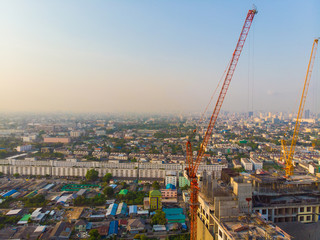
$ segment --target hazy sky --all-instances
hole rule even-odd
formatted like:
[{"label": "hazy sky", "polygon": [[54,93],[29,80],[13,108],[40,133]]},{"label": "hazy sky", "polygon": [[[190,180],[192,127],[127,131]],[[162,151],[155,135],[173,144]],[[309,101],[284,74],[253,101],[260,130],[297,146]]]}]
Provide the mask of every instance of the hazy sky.
[{"label": "hazy sky", "polygon": [[[247,13],[254,3],[259,11],[255,18],[223,107],[224,110],[241,111],[255,110],[276,111],[294,110],[304,79],[311,50],[313,39],[320,36],[320,0],[257,0],[253,1],[239,0],[202,1],[194,0],[164,0],[92,1],[82,0],[29,1],[1,0],[0,5],[0,76],[1,82],[0,111],[61,111],[84,112],[183,112],[202,111],[209,100],[232,55]],[[320,72],[319,50],[311,84],[306,108],[320,112]]]}]

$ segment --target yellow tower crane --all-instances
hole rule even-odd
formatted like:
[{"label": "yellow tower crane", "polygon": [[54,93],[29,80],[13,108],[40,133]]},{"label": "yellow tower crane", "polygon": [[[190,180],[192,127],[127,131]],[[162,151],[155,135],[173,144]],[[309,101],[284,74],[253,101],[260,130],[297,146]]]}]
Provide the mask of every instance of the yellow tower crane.
[{"label": "yellow tower crane", "polygon": [[286,173],[286,177],[289,177],[293,175],[294,168],[293,163],[293,158],[298,135],[302,116],[305,104],[309,86],[310,81],[313,67],[316,53],[318,45],[319,38],[318,38],[314,40],[313,44],[310,58],[306,75],[304,83],[304,85],[300,102],[298,113],[296,121],[293,135],[290,148],[289,150],[285,139],[281,139],[282,153],[282,157],[285,161],[286,165],[285,171]]}]

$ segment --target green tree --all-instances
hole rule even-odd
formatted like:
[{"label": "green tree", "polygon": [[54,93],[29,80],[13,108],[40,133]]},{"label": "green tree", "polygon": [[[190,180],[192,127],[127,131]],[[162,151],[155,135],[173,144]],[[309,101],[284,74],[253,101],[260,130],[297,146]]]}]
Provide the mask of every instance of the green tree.
[{"label": "green tree", "polygon": [[87,239],[92,240],[100,240],[101,238],[101,237],[97,229],[92,229],[92,231],[91,229],[89,233],[90,237]]},{"label": "green tree", "polygon": [[87,171],[86,176],[85,176],[88,181],[94,181],[98,179],[98,171],[95,170],[95,169],[91,169]]},{"label": "green tree", "polygon": [[104,177],[103,176],[103,181],[109,183],[112,178],[112,174],[110,173],[106,173]]},{"label": "green tree", "polygon": [[140,234],[136,234],[134,237],[134,239],[141,239],[141,238]]},{"label": "green tree", "polygon": [[160,224],[158,225],[162,225],[166,224],[166,222],[165,213],[161,210],[156,210],[156,212],[153,216],[151,220],[151,224],[153,225]]},{"label": "green tree", "polygon": [[120,184],[124,189],[128,187],[128,184],[125,182],[121,182]]},{"label": "green tree", "polygon": [[154,181],[152,184],[152,188],[155,190],[159,190],[160,189],[160,185],[158,181]]},{"label": "green tree", "polygon": [[14,177],[19,177],[21,175],[18,173],[13,174]]},{"label": "green tree", "polygon": [[26,198],[23,200],[25,204],[25,207],[39,207],[43,206],[47,204],[47,200],[46,202],[45,197],[43,194],[40,194],[36,195],[30,198]]},{"label": "green tree", "polygon": [[180,188],[182,190],[187,190],[191,187],[187,184],[185,186]]},{"label": "green tree", "polygon": [[144,234],[140,236],[140,239],[143,240],[147,240],[148,239],[146,235],[145,236]]},{"label": "green tree", "polygon": [[114,193],[114,189],[112,187],[108,186],[109,187],[104,188],[103,192],[107,197],[111,197]]}]

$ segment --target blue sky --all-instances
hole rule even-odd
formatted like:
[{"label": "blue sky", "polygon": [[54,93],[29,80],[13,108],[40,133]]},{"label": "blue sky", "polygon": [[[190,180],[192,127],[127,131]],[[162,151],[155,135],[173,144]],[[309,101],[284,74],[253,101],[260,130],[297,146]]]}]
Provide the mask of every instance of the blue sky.
[{"label": "blue sky", "polygon": [[[296,109],[296,105],[304,79],[313,39],[320,36],[320,1],[315,0],[305,1],[272,0],[266,1],[241,1],[237,0],[219,1],[117,1],[0,1],[0,18],[1,22],[0,55],[2,87],[0,98],[0,111],[61,111],[84,112],[184,112],[202,111],[209,100],[232,55],[248,10],[255,4],[258,10],[224,104],[223,109],[233,111],[292,111]],[[316,93],[320,91],[319,74],[320,59],[318,54],[306,108],[319,112],[320,100]]]}]

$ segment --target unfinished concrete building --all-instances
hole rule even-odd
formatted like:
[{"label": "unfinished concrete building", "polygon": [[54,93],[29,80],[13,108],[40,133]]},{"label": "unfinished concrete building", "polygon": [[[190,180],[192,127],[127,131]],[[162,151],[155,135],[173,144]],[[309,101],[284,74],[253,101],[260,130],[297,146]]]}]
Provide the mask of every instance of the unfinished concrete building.
[{"label": "unfinished concrete building", "polygon": [[320,200],[319,179],[313,176],[303,175],[292,176],[289,180],[282,177],[276,177],[268,174],[258,175],[253,173],[250,177],[253,187],[253,211],[260,213],[263,218],[276,223],[281,222],[294,222],[298,221],[303,223],[316,222],[319,220]]},{"label": "unfinished concrete building", "polygon": [[[202,178],[199,196],[199,203],[197,227],[197,239],[202,240],[210,240],[217,239],[219,240],[246,239],[248,235],[252,239],[292,239],[289,235],[281,229],[263,219],[260,215],[248,213],[248,202],[244,199],[252,197],[252,184],[250,180],[237,177],[235,179],[231,179],[230,184],[226,184],[219,180],[215,179],[213,174],[205,172]],[[231,183],[235,187],[231,188]],[[249,207],[249,212],[251,209],[251,204]],[[244,208],[241,211],[240,207]]]}]

